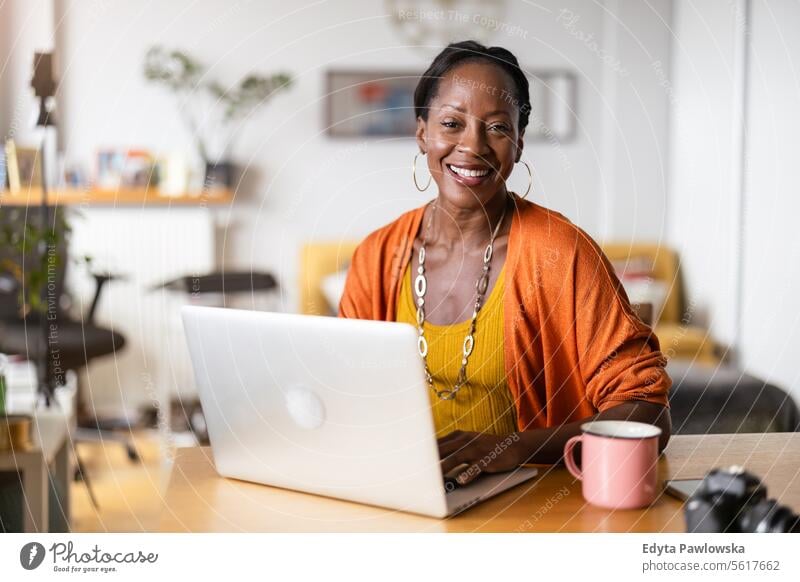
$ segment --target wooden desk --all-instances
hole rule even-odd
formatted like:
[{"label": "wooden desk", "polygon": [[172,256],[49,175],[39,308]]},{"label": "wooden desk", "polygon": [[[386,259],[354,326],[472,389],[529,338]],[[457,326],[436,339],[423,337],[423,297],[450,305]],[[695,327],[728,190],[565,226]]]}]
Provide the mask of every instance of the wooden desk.
[{"label": "wooden desk", "polygon": [[[166,496],[160,531],[229,532],[344,532],[395,531],[446,532],[679,532],[684,531],[682,504],[664,494],[649,508],[641,510],[612,511],[586,505],[582,497],[580,485],[563,467],[542,467],[540,476],[450,519],[440,520],[223,478],[215,473],[209,448],[179,449]],[[690,436],[673,437],[660,464],[661,478],[701,478],[710,468],[735,464],[742,465],[764,479],[771,497],[800,510],[800,433]]]}]

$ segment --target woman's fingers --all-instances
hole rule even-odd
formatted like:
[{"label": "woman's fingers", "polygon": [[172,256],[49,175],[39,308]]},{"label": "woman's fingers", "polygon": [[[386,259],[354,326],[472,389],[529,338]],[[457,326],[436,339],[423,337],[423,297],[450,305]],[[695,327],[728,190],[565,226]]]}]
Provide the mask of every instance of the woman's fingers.
[{"label": "woman's fingers", "polygon": [[441,464],[443,475],[447,475],[451,471],[460,465],[470,462],[469,460],[465,455],[463,451],[457,451],[442,459]]},{"label": "woman's fingers", "polygon": [[462,485],[470,482],[483,472],[490,473],[507,470],[512,468],[494,452],[497,445],[495,438],[483,434],[457,431],[439,439],[438,446],[443,474],[447,474],[461,465],[466,465],[457,475],[451,475]]},{"label": "woman's fingers", "polygon": [[481,469],[478,464],[469,462],[462,462],[452,465],[452,462],[447,462],[442,461],[443,472],[444,478],[454,479],[460,485],[466,485],[471,482],[480,475]]},{"label": "woman's fingers", "polygon": [[439,446],[440,458],[442,461],[442,466],[448,470],[453,468],[462,463],[474,464],[484,456],[479,445],[458,441]]},{"label": "woman's fingers", "polygon": [[469,465],[464,483],[470,482],[481,473],[495,473],[501,471],[506,471],[514,467],[503,456],[496,453],[497,443],[494,437],[478,433],[463,432],[452,437],[448,435],[444,438],[439,440],[439,456],[442,460],[442,470],[445,474],[464,462]]},{"label": "woman's fingers", "polygon": [[481,472],[481,467],[477,464],[471,464],[455,478],[460,485],[467,485],[479,476]]}]

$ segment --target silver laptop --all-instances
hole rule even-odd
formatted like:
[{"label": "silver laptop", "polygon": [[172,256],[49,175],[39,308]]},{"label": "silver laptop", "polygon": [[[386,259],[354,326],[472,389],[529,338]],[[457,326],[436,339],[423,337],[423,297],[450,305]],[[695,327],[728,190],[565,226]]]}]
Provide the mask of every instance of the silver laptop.
[{"label": "silver laptop", "polygon": [[511,472],[481,476],[469,485],[451,490],[444,483],[423,367],[416,348],[417,331],[408,324],[189,306],[182,308],[184,326],[217,471],[223,476],[436,517],[452,515],[536,476],[536,468],[521,468]]}]

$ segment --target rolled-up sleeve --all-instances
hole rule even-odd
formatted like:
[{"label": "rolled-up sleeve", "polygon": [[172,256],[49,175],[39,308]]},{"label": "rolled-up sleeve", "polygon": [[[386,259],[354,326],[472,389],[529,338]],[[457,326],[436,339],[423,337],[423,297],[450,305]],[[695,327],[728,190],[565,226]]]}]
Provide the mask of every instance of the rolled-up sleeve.
[{"label": "rolled-up sleeve", "polygon": [[586,398],[599,412],[623,402],[633,400],[650,402],[668,406],[668,395],[671,381],[665,369],[665,359],[660,351],[658,339],[649,326],[643,323],[633,311],[625,293],[609,262],[595,243],[584,233],[585,238],[577,246],[573,264],[574,284],[575,334],[581,373],[586,387]]}]

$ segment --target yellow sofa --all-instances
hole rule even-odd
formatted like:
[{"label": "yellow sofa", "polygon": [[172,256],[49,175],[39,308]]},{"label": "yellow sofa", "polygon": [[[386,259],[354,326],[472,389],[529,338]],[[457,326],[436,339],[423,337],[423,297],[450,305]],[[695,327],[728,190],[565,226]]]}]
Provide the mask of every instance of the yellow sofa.
[{"label": "yellow sofa", "polygon": [[301,314],[316,315],[331,315],[337,311],[339,305],[330,305],[323,291],[323,281],[329,276],[345,270],[359,241],[346,240],[344,241],[327,241],[306,243],[301,249],[299,279],[300,301],[299,309]]},{"label": "yellow sofa", "polygon": [[662,351],[668,358],[686,360],[714,365],[719,362],[716,346],[706,329],[691,324],[693,313],[685,298],[678,254],[663,246],[653,243],[619,243],[611,242],[602,245],[602,249],[618,270],[620,264],[628,264],[647,265],[649,277],[664,284],[667,291],[660,314],[655,314],[654,330],[659,339]]}]

